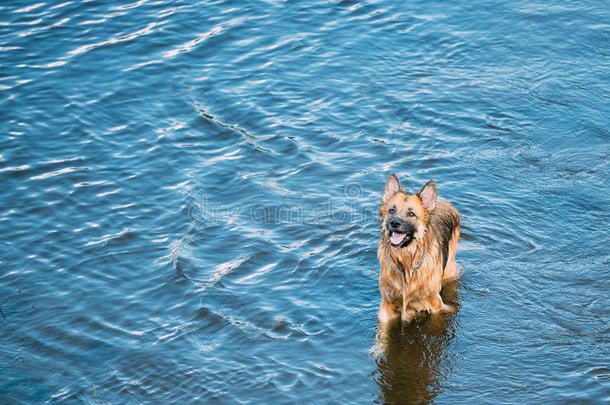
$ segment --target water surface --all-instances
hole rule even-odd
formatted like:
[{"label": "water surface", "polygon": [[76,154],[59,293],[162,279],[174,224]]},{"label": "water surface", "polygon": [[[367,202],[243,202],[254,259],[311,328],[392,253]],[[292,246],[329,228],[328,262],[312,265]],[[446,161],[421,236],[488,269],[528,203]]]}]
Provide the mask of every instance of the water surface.
[{"label": "water surface", "polygon": [[[609,256],[608,252],[610,131],[609,84],[610,6],[604,1],[545,2],[427,1],[200,1],[78,2],[44,1],[4,1],[0,6],[0,129],[0,403],[399,403],[418,402],[459,403],[604,403],[610,400]],[[395,326],[386,342],[377,341],[378,209],[385,179],[393,171],[412,192],[432,178],[462,214],[462,234],[457,257],[465,276],[443,294],[460,309],[456,314]]]}]

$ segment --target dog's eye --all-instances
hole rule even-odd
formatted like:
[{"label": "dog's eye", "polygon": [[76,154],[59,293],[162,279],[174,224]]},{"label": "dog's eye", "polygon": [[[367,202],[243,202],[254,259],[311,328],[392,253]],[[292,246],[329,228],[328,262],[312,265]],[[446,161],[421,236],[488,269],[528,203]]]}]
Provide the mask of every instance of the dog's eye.
[{"label": "dog's eye", "polygon": [[414,212],[413,211],[409,211],[408,214],[409,217],[414,217],[416,216]]},{"label": "dog's eye", "polygon": [[396,213],[396,209],[393,207],[389,209],[388,212],[390,215],[394,215]]}]

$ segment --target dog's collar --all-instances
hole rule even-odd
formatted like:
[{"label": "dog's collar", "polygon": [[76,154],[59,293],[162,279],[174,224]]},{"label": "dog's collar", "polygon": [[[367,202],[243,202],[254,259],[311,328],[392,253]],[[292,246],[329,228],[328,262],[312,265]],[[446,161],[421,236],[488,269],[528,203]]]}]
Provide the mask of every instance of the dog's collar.
[{"label": "dog's collar", "polygon": [[[386,256],[388,263],[392,269],[396,274],[400,276],[404,276],[405,275],[405,271],[404,270],[400,270],[395,267],[392,262],[389,255],[389,251],[386,251]],[[422,265],[424,261],[426,255],[426,251],[424,249],[424,252],[420,260],[417,265],[413,268],[411,270],[410,275],[413,275]]]}]

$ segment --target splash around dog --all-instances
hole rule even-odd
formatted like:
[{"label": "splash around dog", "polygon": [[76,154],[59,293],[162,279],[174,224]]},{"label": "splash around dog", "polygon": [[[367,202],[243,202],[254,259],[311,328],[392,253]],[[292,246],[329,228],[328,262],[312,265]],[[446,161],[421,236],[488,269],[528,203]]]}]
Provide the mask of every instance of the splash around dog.
[{"label": "splash around dog", "polygon": [[418,312],[426,311],[431,313],[454,312],[456,308],[443,302],[440,293],[442,285],[461,276],[455,263],[455,255],[460,232],[460,215],[450,202],[438,197],[434,180],[430,180],[418,193],[410,194],[403,189],[397,177],[392,173],[386,183],[382,199],[380,213],[382,220],[381,234],[377,254],[380,265],[379,283],[381,300],[378,317],[381,323],[386,323],[400,316],[402,320],[407,322],[414,318]]}]

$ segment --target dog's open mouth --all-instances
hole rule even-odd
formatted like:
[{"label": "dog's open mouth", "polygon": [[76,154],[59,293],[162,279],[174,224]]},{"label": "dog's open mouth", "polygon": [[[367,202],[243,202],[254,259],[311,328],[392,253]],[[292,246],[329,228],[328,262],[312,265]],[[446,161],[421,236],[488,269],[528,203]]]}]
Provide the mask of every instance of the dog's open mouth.
[{"label": "dog's open mouth", "polygon": [[390,239],[391,245],[395,247],[403,245],[406,243],[410,242],[412,236],[405,233],[395,232],[391,232],[390,235]]}]

